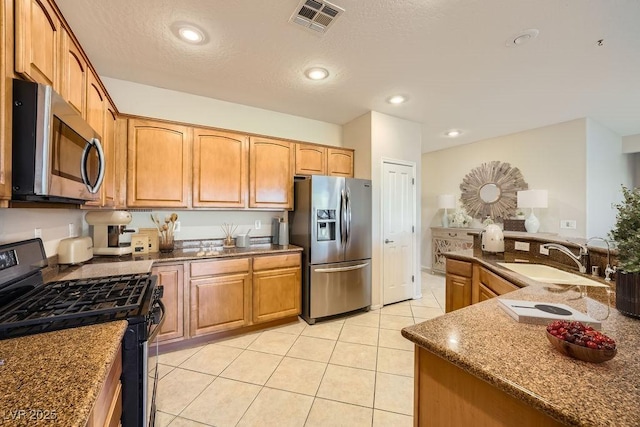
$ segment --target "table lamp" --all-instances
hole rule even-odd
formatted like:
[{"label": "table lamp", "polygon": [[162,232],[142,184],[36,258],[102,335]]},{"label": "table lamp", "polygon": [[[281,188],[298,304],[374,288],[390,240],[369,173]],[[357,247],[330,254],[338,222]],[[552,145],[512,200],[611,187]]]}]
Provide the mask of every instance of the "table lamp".
[{"label": "table lamp", "polygon": [[540,222],[534,214],[534,208],[548,208],[548,190],[524,190],[517,192],[517,208],[530,208],[531,210],[529,215],[525,221],[525,229],[530,233],[537,233],[540,227]]},{"label": "table lamp", "polygon": [[438,209],[444,209],[444,213],[442,219],[442,227],[448,227],[449,225],[448,217],[447,213],[447,209],[456,207],[456,203],[455,196],[451,194],[443,194],[438,196]]}]

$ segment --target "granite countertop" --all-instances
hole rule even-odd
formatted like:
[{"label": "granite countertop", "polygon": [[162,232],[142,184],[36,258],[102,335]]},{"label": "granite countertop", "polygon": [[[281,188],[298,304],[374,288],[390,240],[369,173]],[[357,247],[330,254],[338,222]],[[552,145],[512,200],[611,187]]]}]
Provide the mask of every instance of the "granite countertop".
[{"label": "granite countertop", "polygon": [[468,372],[566,424],[580,426],[640,426],[640,359],[637,354],[640,347],[640,321],[622,315],[615,309],[592,298],[573,299],[580,295],[576,292],[552,293],[545,289],[545,285],[497,266],[495,258],[473,257],[471,250],[450,255],[456,258],[477,261],[523,288],[503,296],[509,299],[563,303],[575,308],[597,319],[602,319],[609,315],[602,323],[602,331],[616,340],[619,351],[614,359],[600,364],[594,364],[567,357],[556,351],[545,337],[545,326],[518,323],[500,308],[495,298],[444,315],[402,330],[402,335],[422,347],[460,367]]},{"label": "granite countertop", "polygon": [[5,361],[0,367],[0,425],[15,426],[46,425],[76,426],[84,427],[113,362],[115,358],[127,325],[127,321],[116,321],[106,323],[39,334],[4,340],[0,340],[0,359]]}]

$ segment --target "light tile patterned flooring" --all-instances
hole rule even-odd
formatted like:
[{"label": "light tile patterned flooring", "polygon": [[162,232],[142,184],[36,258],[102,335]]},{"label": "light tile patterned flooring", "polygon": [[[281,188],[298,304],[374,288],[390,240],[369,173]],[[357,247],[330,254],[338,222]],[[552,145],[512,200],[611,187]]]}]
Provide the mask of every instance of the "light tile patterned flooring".
[{"label": "light tile patterned flooring", "polygon": [[160,427],[233,426],[412,426],[413,384],[413,344],[401,336],[400,328],[443,314],[445,293],[444,277],[422,273],[422,298],[389,305],[382,308],[308,326],[304,321],[215,342],[202,346],[160,355],[156,426]]}]

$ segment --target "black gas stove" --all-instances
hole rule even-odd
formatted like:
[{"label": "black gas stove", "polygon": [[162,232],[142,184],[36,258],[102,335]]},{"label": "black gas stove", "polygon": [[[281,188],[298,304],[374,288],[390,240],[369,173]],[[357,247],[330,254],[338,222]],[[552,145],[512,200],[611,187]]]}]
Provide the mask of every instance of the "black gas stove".
[{"label": "black gas stove", "polygon": [[156,277],[147,273],[58,281],[45,284],[40,270],[48,265],[41,239],[32,239],[25,241],[0,246],[0,339],[4,339],[125,319],[128,323],[122,343],[122,426],[145,426],[149,419],[153,424],[154,414],[146,415],[146,407],[148,380],[148,342],[154,339],[164,316],[164,308],[161,303],[162,287],[156,286]]}]

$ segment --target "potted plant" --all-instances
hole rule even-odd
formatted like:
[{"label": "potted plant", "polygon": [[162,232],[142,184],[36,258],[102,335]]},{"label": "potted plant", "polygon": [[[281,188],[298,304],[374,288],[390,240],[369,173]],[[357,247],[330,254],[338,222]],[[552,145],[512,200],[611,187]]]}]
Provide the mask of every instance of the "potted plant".
[{"label": "potted plant", "polygon": [[618,210],[615,224],[609,235],[617,244],[619,268],[616,277],[616,307],[622,314],[640,318],[640,188],[629,189],[623,186],[622,191],[625,200],[615,206]]}]

